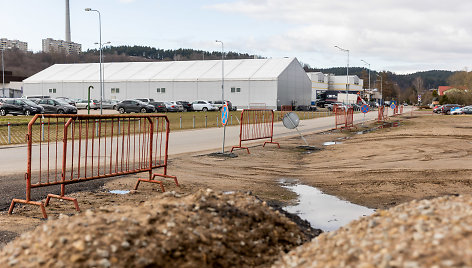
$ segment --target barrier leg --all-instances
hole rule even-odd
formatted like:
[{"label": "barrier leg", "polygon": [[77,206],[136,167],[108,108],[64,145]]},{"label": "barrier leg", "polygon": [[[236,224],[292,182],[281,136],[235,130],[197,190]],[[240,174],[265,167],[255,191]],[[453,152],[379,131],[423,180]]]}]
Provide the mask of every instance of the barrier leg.
[{"label": "barrier leg", "polygon": [[48,219],[44,204],[41,202],[30,201],[19,199],[13,199],[9,209],[8,214],[12,214],[15,204],[18,203],[26,204],[31,205],[35,205],[40,207],[43,217],[43,218]]},{"label": "barrier leg", "polygon": [[[154,178],[157,176],[162,176],[158,174],[153,174],[151,178],[152,179],[138,179],[137,183],[136,184],[134,190],[137,190],[140,183],[142,180],[142,182],[157,183],[160,185],[162,192],[165,192],[165,189],[162,181],[155,180]],[[178,179],[174,176],[164,175],[166,176],[174,178],[175,183],[176,181],[177,186],[179,186],[177,180]]]},{"label": "barrier leg", "polygon": [[240,145],[241,146],[233,146],[230,152],[234,152],[233,151],[235,148],[246,149],[248,154],[250,154],[248,147],[244,147]]},{"label": "barrier leg", "polygon": [[76,211],[80,211],[80,210],[77,199],[76,198],[68,197],[61,195],[48,194],[45,204],[45,206],[48,206],[50,199],[53,198],[60,199],[68,201],[72,201],[74,204]]},{"label": "barrier leg", "polygon": [[264,142],[263,147],[265,147],[266,143],[277,144],[278,148],[280,148],[280,144],[278,142],[268,141],[266,142]]}]

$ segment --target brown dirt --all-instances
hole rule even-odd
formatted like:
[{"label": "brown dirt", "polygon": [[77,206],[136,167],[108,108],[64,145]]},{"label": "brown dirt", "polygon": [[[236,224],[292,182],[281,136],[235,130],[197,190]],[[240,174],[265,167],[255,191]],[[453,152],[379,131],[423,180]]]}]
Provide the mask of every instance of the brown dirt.
[{"label": "brown dirt", "polygon": [[[325,192],[364,206],[383,209],[416,199],[429,199],[439,196],[471,193],[472,188],[471,173],[472,137],[472,116],[452,116],[426,115],[413,117],[406,116],[397,118],[401,123],[399,127],[381,129],[361,136],[354,133],[362,128],[349,132],[334,131],[304,136],[310,144],[324,149],[309,153],[296,147],[303,144],[299,137],[278,140],[281,144],[281,149],[269,144],[264,148],[258,146],[250,148],[251,154],[241,151],[235,152],[239,157],[227,159],[207,156],[209,152],[172,156],[170,158],[169,174],[178,176],[181,187],[176,187],[171,180],[165,182],[166,190],[184,194],[196,192],[200,189],[210,188],[219,191],[250,191],[265,201],[285,204],[296,202],[296,194],[279,186],[279,179],[284,178],[296,179],[302,183],[316,187]],[[121,177],[106,183],[103,188],[94,191],[80,192],[71,194],[79,199],[79,204],[83,210],[118,204],[138,204],[161,194],[157,185],[142,184],[136,193],[125,195],[109,194],[109,190],[126,190],[133,189],[137,177],[147,177],[146,173],[133,176]],[[7,242],[16,234],[20,234],[41,224],[40,213],[37,207],[19,206],[14,210],[14,215],[8,216],[5,212],[0,215],[1,238],[3,242]],[[61,213],[68,214],[74,213],[72,203],[54,200],[47,210],[50,218],[57,218]],[[321,143],[341,139],[342,144],[323,147]],[[378,126],[371,123],[366,129]]]}]

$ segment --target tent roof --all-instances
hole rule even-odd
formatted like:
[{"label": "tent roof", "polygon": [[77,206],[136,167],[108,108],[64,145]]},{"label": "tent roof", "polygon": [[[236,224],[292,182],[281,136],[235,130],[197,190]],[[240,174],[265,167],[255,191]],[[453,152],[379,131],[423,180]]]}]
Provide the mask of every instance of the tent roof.
[{"label": "tent roof", "polygon": [[[209,81],[221,80],[222,72],[221,60],[208,60],[206,61],[182,61],[160,62],[127,62],[105,63],[103,65],[104,80],[107,82],[128,81]],[[276,59],[258,59],[224,60],[224,80],[274,80],[297,58],[278,58]],[[23,83],[68,82],[95,82],[99,81],[99,63],[82,63],[80,64],[56,64],[24,80]]]}]

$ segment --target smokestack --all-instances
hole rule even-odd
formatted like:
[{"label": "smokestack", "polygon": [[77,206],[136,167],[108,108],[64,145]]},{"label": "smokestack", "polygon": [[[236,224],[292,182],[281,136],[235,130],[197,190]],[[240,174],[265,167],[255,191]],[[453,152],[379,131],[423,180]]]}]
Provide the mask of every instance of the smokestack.
[{"label": "smokestack", "polygon": [[67,42],[71,42],[71,38],[70,21],[70,17],[69,4],[69,0],[65,0],[66,4],[66,16],[65,21],[66,19],[65,27],[66,25],[65,30],[66,34],[65,41]]}]

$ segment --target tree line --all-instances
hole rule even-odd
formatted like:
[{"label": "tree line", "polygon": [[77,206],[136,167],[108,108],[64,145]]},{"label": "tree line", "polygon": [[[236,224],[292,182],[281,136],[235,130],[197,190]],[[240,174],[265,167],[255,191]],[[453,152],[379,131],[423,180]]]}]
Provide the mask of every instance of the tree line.
[{"label": "tree line", "polygon": [[[370,75],[372,88],[382,88],[385,100],[398,100],[404,102],[415,103],[419,94],[425,97],[423,103],[430,101],[434,98],[430,89],[437,88],[442,85],[449,85],[461,88],[472,88],[472,72],[464,71],[456,72],[437,70],[407,74],[397,74],[387,71],[379,71],[371,70]],[[91,49],[79,54],[32,52],[23,52],[17,49],[10,49],[4,51],[5,70],[12,71],[14,76],[28,77],[55,64],[86,63],[94,63],[99,62],[99,49]],[[176,50],[168,49],[162,49],[146,46],[112,46],[103,48],[104,62],[170,61],[203,60],[220,60],[222,55],[220,51],[207,51],[181,48]],[[346,67],[339,67],[320,69],[312,68],[304,63],[303,69],[308,72],[322,72],[326,74],[346,75]],[[350,67],[349,73],[357,76],[364,81],[364,89],[369,87],[369,80],[368,69],[361,67]],[[225,59],[241,59],[262,58],[261,56],[229,51],[225,53]]]}]

